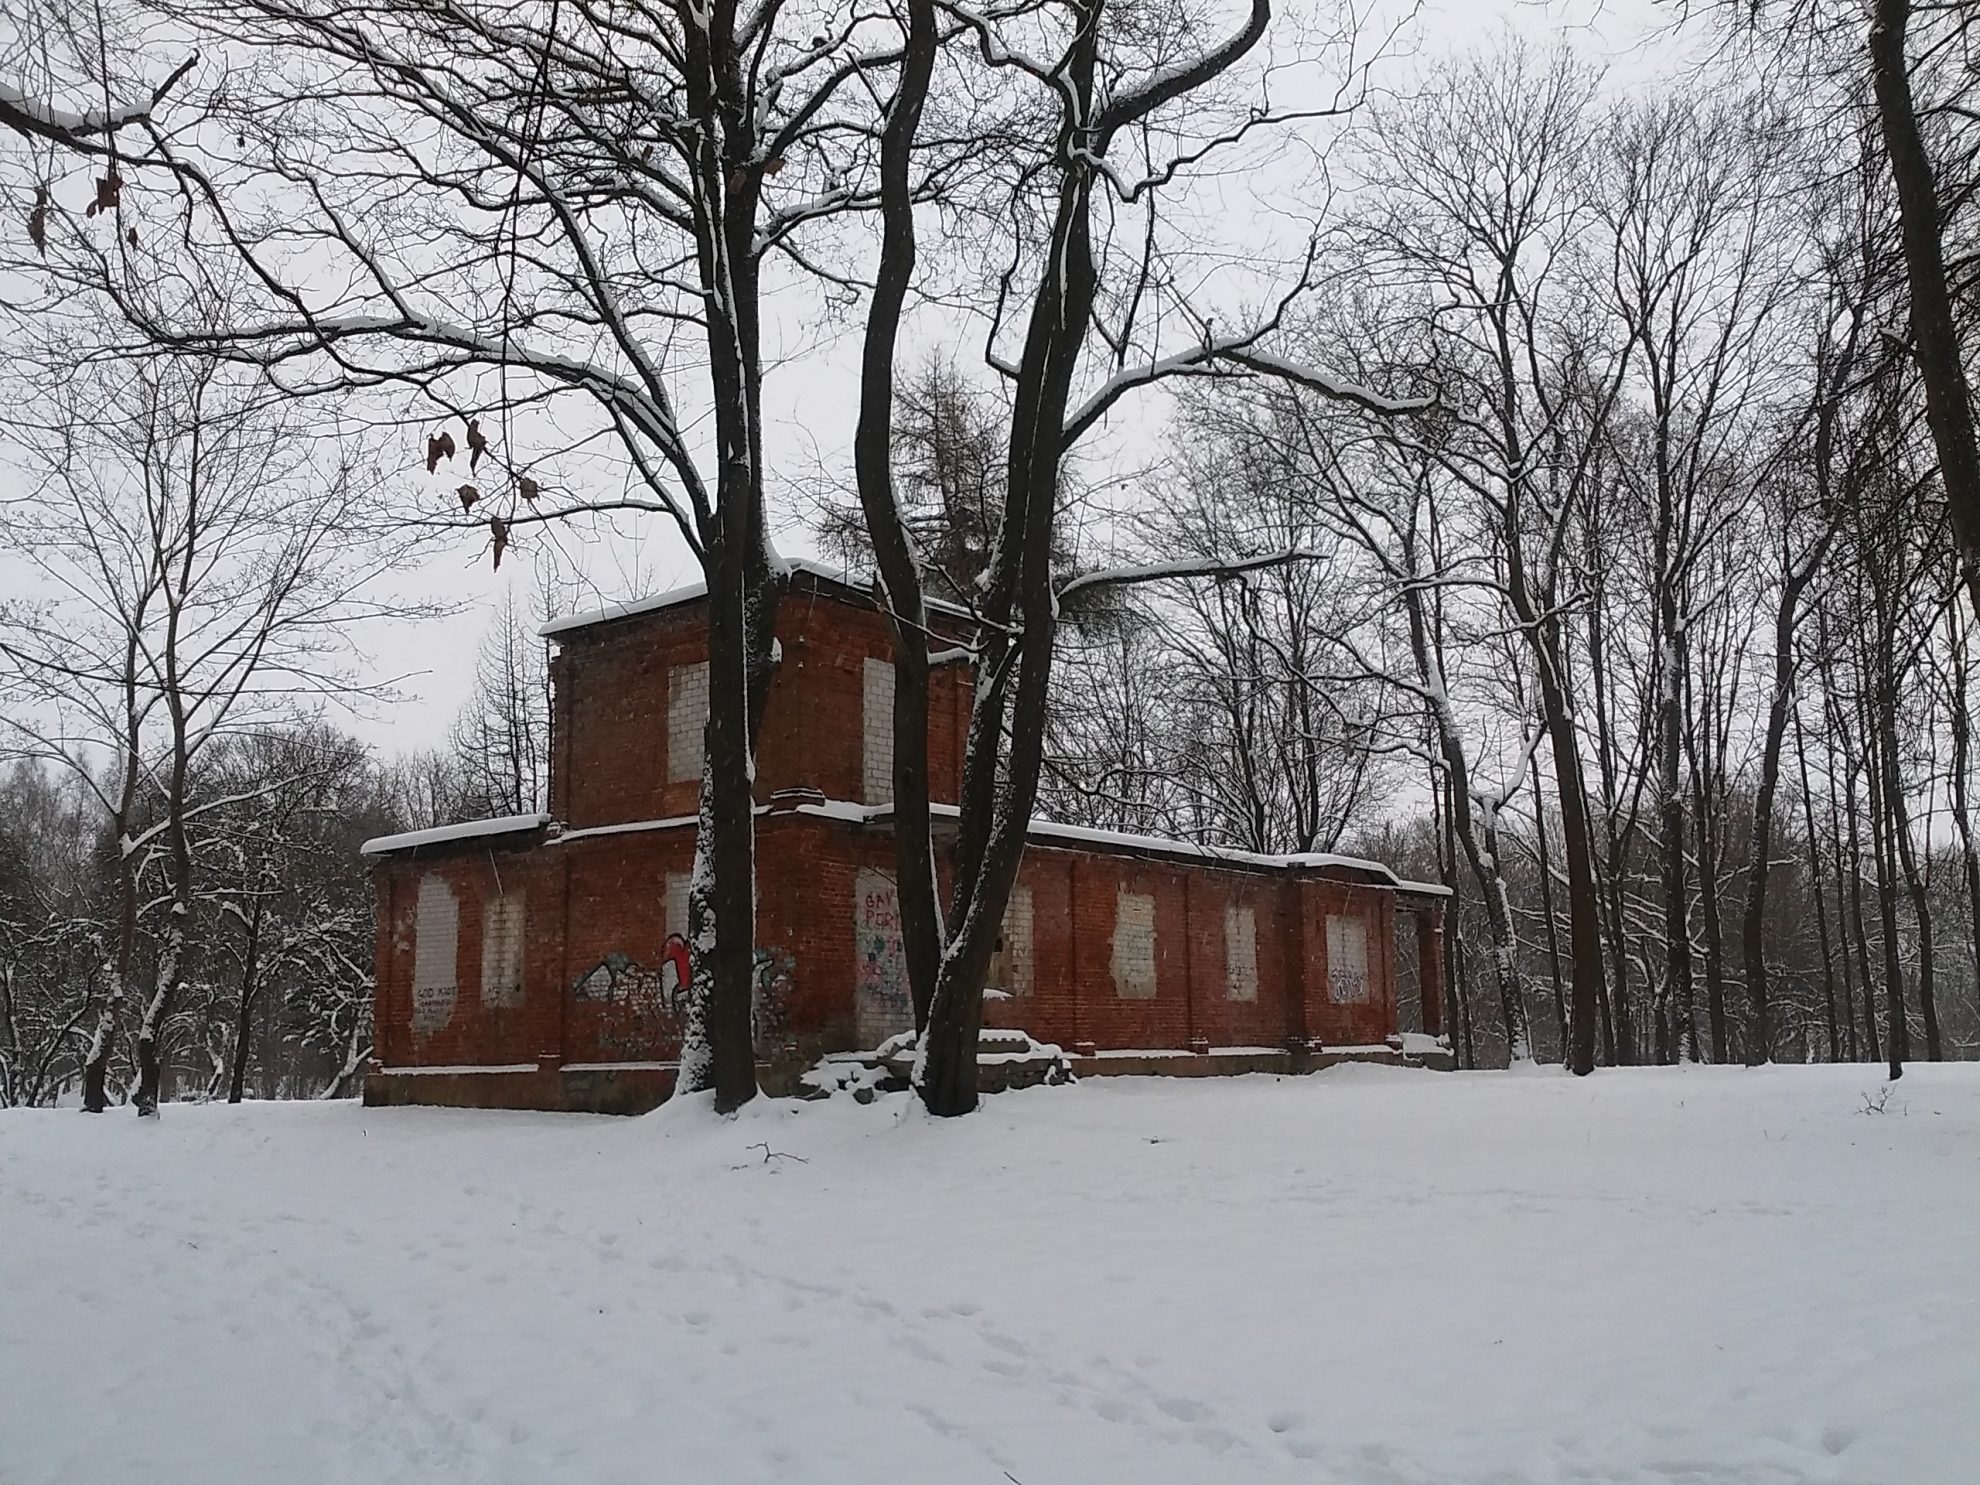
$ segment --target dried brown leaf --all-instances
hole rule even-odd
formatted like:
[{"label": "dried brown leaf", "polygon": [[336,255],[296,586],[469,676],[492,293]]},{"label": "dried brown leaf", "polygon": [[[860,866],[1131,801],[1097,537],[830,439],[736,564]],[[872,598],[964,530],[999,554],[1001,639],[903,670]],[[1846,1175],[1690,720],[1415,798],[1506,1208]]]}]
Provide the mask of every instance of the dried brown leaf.
[{"label": "dried brown leaf", "polygon": [[518,481],[518,492],[523,499],[533,501],[537,499],[540,492],[540,488],[537,481],[532,477],[525,475]]},{"label": "dried brown leaf", "polygon": [[434,473],[442,457],[451,459],[456,451],[456,446],[451,434],[444,431],[436,436],[429,436],[427,444],[427,467],[429,474]]},{"label": "dried brown leaf", "polygon": [[490,526],[493,550],[493,565],[498,571],[508,540],[509,527],[507,522],[499,516],[490,518]]},{"label": "dried brown leaf", "polygon": [[466,428],[466,440],[470,450],[470,471],[474,470],[489,447],[489,439],[481,432],[479,418],[468,420]]},{"label": "dried brown leaf", "polygon": [[479,490],[472,484],[463,484],[455,491],[461,502],[464,512],[469,511],[479,498]]},{"label": "dried brown leaf", "polygon": [[122,181],[119,173],[113,165],[106,174],[96,180],[96,198],[87,209],[85,215],[92,217],[99,214],[106,214],[116,209],[120,203]]}]

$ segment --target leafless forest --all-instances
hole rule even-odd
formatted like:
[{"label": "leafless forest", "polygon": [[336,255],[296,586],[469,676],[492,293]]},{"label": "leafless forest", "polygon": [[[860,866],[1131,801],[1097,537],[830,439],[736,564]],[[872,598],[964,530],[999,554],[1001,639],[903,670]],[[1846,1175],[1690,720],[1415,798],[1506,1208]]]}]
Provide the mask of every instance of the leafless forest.
[{"label": "leafless forest", "polygon": [[[548,750],[546,660],[535,626],[570,593],[557,558],[618,522],[671,529],[708,583],[711,699],[689,937],[698,945],[682,1084],[732,1108],[757,1093],[747,1022],[755,872],[749,794],[786,551],[823,549],[870,573],[896,629],[895,860],[927,1107],[971,1110],[983,983],[1032,815],[1267,852],[1359,852],[1451,886],[1452,1041],[1460,1064],[1828,1061],[1969,1058],[1980,1050],[1980,872],[1969,650],[1980,615],[1980,55],[1976,0],[1814,0],[1647,8],[1684,60],[1647,75],[1531,18],[1454,49],[1407,4],[1183,0],[377,0],[0,0],[0,312],[6,316],[0,516],[0,1104],[344,1094],[367,1057],[372,913],[358,841],[389,830],[540,808]],[[540,566],[540,612],[501,607],[477,661],[474,697],[445,743],[384,756],[347,736],[346,706],[388,707],[396,656],[443,605],[402,579],[430,551]],[[977,672],[953,883],[935,876],[928,809],[928,676],[958,663]],[[856,381],[856,421],[819,459],[793,457],[765,406],[804,376]],[[930,639],[932,599],[973,610],[969,645]]]}]

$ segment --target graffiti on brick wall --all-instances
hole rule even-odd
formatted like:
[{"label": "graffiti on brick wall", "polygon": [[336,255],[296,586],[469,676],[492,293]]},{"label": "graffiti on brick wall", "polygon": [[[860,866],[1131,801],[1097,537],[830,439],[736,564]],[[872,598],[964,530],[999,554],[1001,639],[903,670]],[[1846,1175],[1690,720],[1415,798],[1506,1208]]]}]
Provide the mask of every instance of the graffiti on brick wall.
[{"label": "graffiti on brick wall", "polygon": [[572,992],[576,999],[672,1016],[683,1012],[689,977],[689,956],[684,940],[673,934],[667,939],[658,965],[644,966],[624,952],[611,952],[574,982]]},{"label": "graffiti on brick wall", "polygon": [[752,981],[751,1019],[753,1045],[759,1055],[768,1056],[782,1047],[788,1035],[790,1004],[794,981],[795,959],[779,949],[760,949],[755,951]]},{"label": "graffiti on brick wall", "polygon": [[861,1045],[875,1046],[894,1034],[912,1028],[913,1019],[896,884],[884,873],[868,868],[859,872],[854,883],[855,995],[855,1033]]},{"label": "graffiti on brick wall", "polygon": [[1360,915],[1329,914],[1326,921],[1327,965],[1330,1001],[1337,1004],[1359,1004],[1369,1002],[1371,985],[1366,922]]},{"label": "graffiti on brick wall", "polygon": [[[573,981],[570,992],[575,1000],[597,1004],[605,1013],[599,1033],[602,1046],[627,1055],[649,1055],[657,1044],[677,1039],[684,1028],[692,970],[691,952],[683,936],[672,933],[665,941],[658,964],[647,965],[620,951],[611,952]],[[779,949],[757,949],[754,955],[751,989],[752,1039],[758,1052],[766,1055],[781,1045],[788,1028],[795,959]]]}]

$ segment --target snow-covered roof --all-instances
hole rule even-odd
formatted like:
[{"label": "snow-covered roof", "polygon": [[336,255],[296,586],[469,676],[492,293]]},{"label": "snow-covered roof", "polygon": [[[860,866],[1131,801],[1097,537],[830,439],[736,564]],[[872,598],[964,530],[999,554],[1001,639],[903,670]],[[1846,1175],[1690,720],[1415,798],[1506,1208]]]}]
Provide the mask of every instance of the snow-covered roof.
[{"label": "snow-covered roof", "polygon": [[[1332,853],[1267,854],[1167,837],[1071,825],[1034,817],[1026,834],[1033,840],[1158,853],[1215,863],[1282,869],[1339,869],[1363,872],[1404,893],[1447,897],[1451,890],[1442,884],[1407,880],[1379,861]],[[364,855],[382,855],[417,847],[540,829],[550,822],[546,814],[526,814],[464,823],[367,840],[360,849]],[[794,812],[862,826],[890,819],[894,809],[892,804],[869,805],[848,801],[818,799],[797,805]],[[617,823],[564,832],[556,838],[557,844],[597,836],[680,828],[696,824],[694,815]],[[953,804],[932,803],[930,813],[939,818],[956,819],[960,810]],[[756,814],[770,813],[772,805],[757,805]]]},{"label": "snow-covered roof", "polygon": [[448,843],[462,840],[516,833],[539,829],[550,822],[548,814],[532,813],[465,822],[369,839],[360,846],[361,854],[371,856],[388,854],[424,846]]},{"label": "snow-covered roof", "polygon": [[[707,593],[706,581],[695,581],[660,593],[550,620],[538,630],[540,637],[551,637],[624,618],[656,612],[703,598]],[[872,587],[873,578],[837,564],[800,557],[785,559],[785,564],[792,575],[801,574],[864,592]],[[968,609],[930,596],[924,600],[930,611],[967,616]]]},{"label": "snow-covered roof", "polygon": [[[1368,859],[1330,853],[1272,854],[1198,843],[1177,838],[1070,825],[1034,816],[1027,831],[1028,838],[1147,851],[1214,862],[1275,868],[1334,868],[1367,872],[1401,891],[1432,896],[1450,896],[1450,889],[1442,884],[1405,880],[1383,863]],[[871,822],[891,816],[892,804],[864,806],[864,818]],[[955,805],[931,804],[932,815],[954,818],[959,812]],[[825,813],[825,807],[811,807],[806,812]],[[840,818],[849,806],[835,805]]]}]

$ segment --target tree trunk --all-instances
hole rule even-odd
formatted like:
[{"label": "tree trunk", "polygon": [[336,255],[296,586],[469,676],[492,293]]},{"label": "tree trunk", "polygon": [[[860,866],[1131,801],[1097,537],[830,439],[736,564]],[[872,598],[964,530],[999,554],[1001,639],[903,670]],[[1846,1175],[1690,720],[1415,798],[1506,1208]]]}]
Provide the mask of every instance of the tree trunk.
[{"label": "tree trunk", "polygon": [[1406,542],[1403,553],[1406,576],[1404,599],[1413,659],[1425,694],[1448,785],[1447,806],[1454,837],[1461,844],[1484,903],[1509,1061],[1512,1065],[1532,1061],[1531,1038],[1519,965],[1517,936],[1505,880],[1497,816],[1503,800],[1473,797],[1467,749],[1447,693],[1439,635],[1426,608],[1423,585],[1416,580],[1418,567],[1414,546]]},{"label": "tree trunk", "polygon": [[[1696,1016],[1692,948],[1686,875],[1689,834],[1681,769],[1683,726],[1680,686],[1682,652],[1678,641],[1667,638],[1661,655],[1657,711],[1658,781],[1666,975],[1664,989],[1669,1045],[1660,1045],[1658,1056],[1688,1063],[1700,1060]],[[1660,606],[1675,610],[1675,595],[1660,593]],[[1714,1051],[1716,1061],[1722,1039],[1715,1025]]]},{"label": "tree trunk", "polygon": [[[1052,551],[1071,384],[1085,341],[1097,287],[1089,208],[1095,167],[1073,147],[1076,126],[1070,112],[1061,127],[1055,221],[1021,350],[1013,400],[1004,511],[982,605],[987,620],[978,663],[990,672],[979,677],[968,735],[957,845],[952,937],[944,950],[912,1081],[925,1107],[936,1116],[964,1115],[977,1107],[977,1047],[984,983],[1028,832],[1040,772],[1057,616]],[[1097,55],[1097,26],[1088,26],[1076,40],[1062,71],[1082,119],[1092,107]],[[1002,769],[998,757],[1007,725],[1009,738]],[[1085,150],[1104,149],[1104,141],[1089,141]]]},{"label": "tree trunk", "polygon": [[1868,764],[1866,771],[1877,891],[1886,1004],[1886,1048],[1891,1079],[1899,1079],[1909,1055],[1909,1031],[1904,1004],[1902,968],[1898,940],[1895,872],[1890,845],[1890,811],[1885,796],[1886,780],[1879,741],[1866,725]]},{"label": "tree trunk", "polygon": [[[1843,1047],[1837,1002],[1835,969],[1823,889],[1820,852],[1807,764],[1806,742],[1798,707],[1792,708],[1805,826],[1807,872],[1817,920],[1818,942],[1824,978],[1826,1025],[1830,1063],[1842,1061]],[[1753,892],[1764,901],[1764,886],[1756,883]],[[1851,1015],[1845,990],[1843,1017]],[[1749,963],[1749,984],[1753,972]]]},{"label": "tree trunk", "polygon": [[1542,909],[1546,930],[1550,974],[1558,1042],[1564,1061],[1568,1038],[1568,1016],[1560,963],[1560,947],[1550,863],[1550,852],[1544,812],[1544,788],[1537,777],[1534,784],[1534,811]]},{"label": "tree trunk", "polygon": [[116,837],[118,896],[118,938],[111,975],[83,1067],[82,1111],[102,1114],[108,1107],[107,1073],[134,967],[138,910],[137,862],[129,837],[140,777],[141,714],[136,693],[138,645],[135,625],[127,638],[123,681],[125,730],[118,805],[112,822]]},{"label": "tree trunk", "polygon": [[1563,830],[1569,894],[1572,993],[1567,1064],[1576,1075],[1586,1075],[1594,1069],[1599,998],[1604,994],[1600,931],[1600,903],[1593,872],[1585,796],[1580,766],[1578,740],[1567,701],[1559,684],[1550,622],[1529,630],[1541,652],[1541,688]]},{"label": "tree trunk", "polygon": [[157,1117],[161,1086],[160,1040],[180,987],[193,902],[194,866],[188,818],[192,742],[190,702],[179,664],[182,623],[197,563],[207,558],[199,538],[204,533],[199,502],[204,487],[203,445],[196,429],[186,476],[187,495],[176,592],[165,583],[166,625],[161,647],[163,700],[170,720],[172,755],[166,803],[166,830],[171,891],[170,918],[156,969],[156,984],[144,1012],[136,1042],[138,1081],[133,1103],[138,1117]]},{"label": "tree trunk", "polygon": [[897,899],[916,1030],[925,1030],[944,947],[930,818],[928,735],[931,671],[923,580],[901,515],[892,480],[892,427],[897,343],[903,307],[917,257],[910,174],[911,154],[937,51],[936,18],[931,0],[911,0],[903,63],[881,140],[882,245],[864,338],[859,413],[853,442],[857,486],[892,629],[895,659],[892,801]]},{"label": "tree trunk", "polygon": [[258,893],[249,921],[243,955],[242,974],[237,1001],[230,1075],[226,1102],[239,1105],[243,1100],[249,1057],[253,1005],[256,992],[263,906],[263,898]]},{"label": "tree trunk", "polygon": [[1884,792],[1889,818],[1894,861],[1906,885],[1918,933],[1918,991],[1927,1060],[1942,1061],[1943,1049],[1935,996],[1933,925],[1928,893],[1911,836],[1909,815],[1899,763],[1894,696],[1889,696],[1883,718],[1882,752],[1885,775]]},{"label": "tree trunk", "polygon": [[1966,652],[1962,626],[1955,615],[1949,615],[1952,643],[1951,651],[1953,755],[1951,777],[1951,808],[1960,844],[1972,942],[1976,1010],[1980,1010],[1980,847],[1977,847],[1968,797],[1969,772],[1971,765],[1971,715],[1967,701]]},{"label": "tree trunk", "polygon": [[1694,747],[1695,793],[1696,800],[1695,825],[1698,845],[1700,894],[1708,1012],[1712,1033],[1714,1062],[1722,1065],[1733,1055],[1728,1023],[1725,972],[1725,942],[1721,909],[1721,841],[1719,831],[1722,801],[1710,715],[1699,717]]},{"label": "tree trunk", "polygon": [[[1772,1029],[1764,947],[1765,915],[1771,863],[1773,816],[1786,730],[1793,701],[1795,622],[1804,585],[1796,572],[1785,580],[1776,606],[1774,632],[1775,655],[1759,777],[1753,807],[1747,898],[1742,918],[1741,939],[1748,1017],[1745,1052],[1748,1065],[1759,1065],[1771,1059]],[[1809,823],[1811,877],[1814,881],[1812,811]],[[1833,978],[1830,974],[1831,1038],[1833,1044]],[[1826,929],[1822,930],[1826,970],[1827,941]],[[1817,911],[1820,918],[1820,894],[1817,880]],[[1805,798],[1805,752],[1802,759]]]},{"label": "tree trunk", "polygon": [[[1611,986],[1600,1002],[1604,1053],[1610,1066],[1628,1065],[1634,1061],[1634,1046],[1630,1034],[1627,935],[1623,886],[1629,842],[1634,830],[1634,811],[1628,830],[1621,825],[1614,725],[1611,717],[1603,586],[1600,577],[1590,578],[1594,591],[1589,608],[1587,639],[1590,684],[1597,725],[1597,763],[1603,791],[1605,835],[1604,903]],[[1603,573],[1596,524],[1600,501],[1593,501],[1584,520],[1586,570],[1590,575]]]},{"label": "tree trunk", "polygon": [[734,36],[735,10],[716,7],[723,24],[685,29],[686,112],[699,130],[693,182],[704,207],[697,243],[697,271],[707,302],[704,329],[713,398],[718,470],[712,519],[702,534],[708,596],[708,713],[695,864],[688,895],[692,970],[677,1088],[684,1092],[712,1091],[717,1112],[730,1112],[756,1096],[754,1013],[755,943],[754,797],[755,748],[776,655],[774,625],[784,579],[772,566],[763,496],[759,276],[755,244],[760,183],[754,122],[736,102],[748,93]]},{"label": "tree trunk", "polygon": [[1859,977],[1863,988],[1863,1012],[1864,1046],[1869,1061],[1881,1060],[1880,1041],[1876,1021],[1874,979],[1871,967],[1862,890],[1863,875],[1861,834],[1852,773],[1846,804],[1848,829],[1850,921],[1853,932]]},{"label": "tree trunk", "polygon": [[1897,195],[1908,293],[1912,351],[1925,394],[1927,420],[1939,460],[1940,478],[1970,600],[1980,616],[1980,446],[1948,281],[1940,225],[1941,205],[1934,171],[1916,115],[1906,49],[1911,0],[1874,0],[1867,41],[1881,129]]}]

